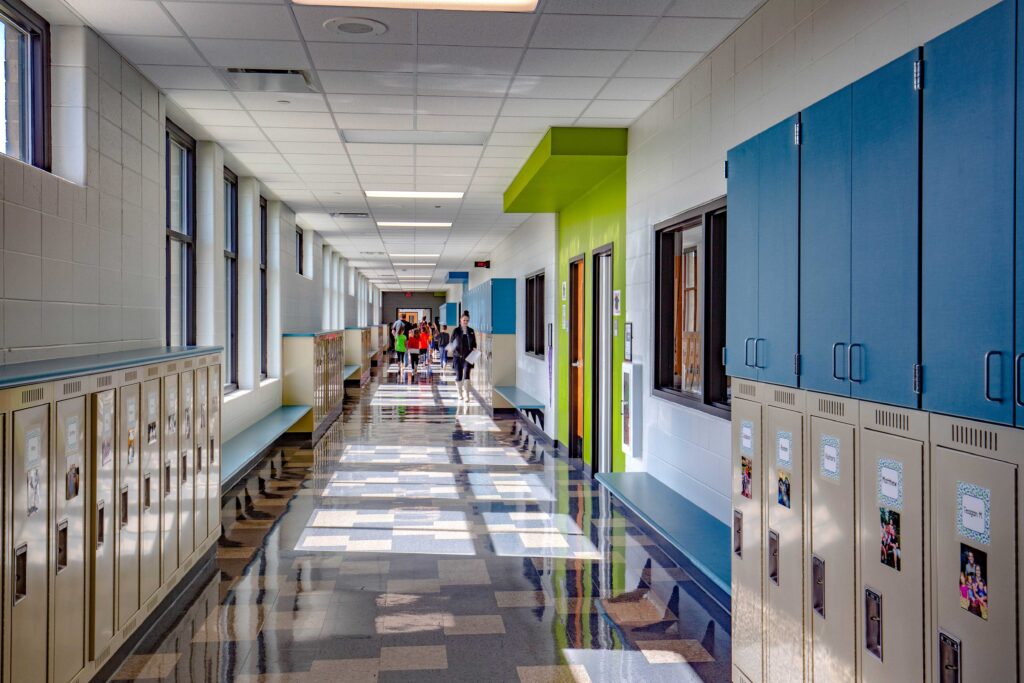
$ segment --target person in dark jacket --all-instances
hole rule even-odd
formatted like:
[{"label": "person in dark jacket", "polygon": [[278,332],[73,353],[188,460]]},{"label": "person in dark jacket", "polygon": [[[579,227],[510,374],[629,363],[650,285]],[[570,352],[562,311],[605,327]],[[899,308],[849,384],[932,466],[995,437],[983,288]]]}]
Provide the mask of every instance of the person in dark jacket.
[{"label": "person in dark jacket", "polygon": [[451,343],[451,335],[448,331],[447,325],[442,325],[441,330],[438,336],[438,344],[440,351],[440,361],[443,369],[447,369],[448,357],[447,346]]},{"label": "person in dark jacket", "polygon": [[472,365],[465,360],[477,347],[475,332],[469,325],[470,317],[469,311],[463,310],[460,320],[460,326],[452,333],[453,353],[453,363],[456,375],[456,383],[460,400],[469,402],[470,377]]}]

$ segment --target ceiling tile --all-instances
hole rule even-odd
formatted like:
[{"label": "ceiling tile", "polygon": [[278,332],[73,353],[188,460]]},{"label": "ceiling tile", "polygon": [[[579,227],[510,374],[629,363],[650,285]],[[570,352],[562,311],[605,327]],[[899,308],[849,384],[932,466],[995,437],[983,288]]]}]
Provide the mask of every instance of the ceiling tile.
[{"label": "ceiling tile", "polygon": [[418,157],[443,156],[447,158],[475,158],[479,157],[482,151],[482,146],[476,145],[439,145],[421,144],[416,146],[415,150]]},{"label": "ceiling tile", "polygon": [[417,115],[416,120],[416,129],[426,131],[489,132],[493,127],[495,116],[449,116]]},{"label": "ceiling tile", "polygon": [[567,77],[553,76],[518,76],[514,80],[508,93],[508,97],[557,98],[590,99],[596,96],[606,82],[606,78]]},{"label": "ceiling tile", "polygon": [[211,39],[196,38],[194,43],[213,66],[228,67],[295,69],[306,69],[310,66],[301,42],[297,41],[263,40]]},{"label": "ceiling tile", "polygon": [[194,109],[190,108],[187,113],[199,124],[205,126],[244,126],[252,124],[252,120],[246,112],[237,110],[201,109]]},{"label": "ceiling tile", "polygon": [[492,145],[527,146],[532,148],[536,146],[543,136],[537,133],[520,133],[494,132],[489,138],[488,143]]},{"label": "ceiling tile", "polygon": [[259,126],[305,128],[333,128],[334,124],[330,114],[314,112],[285,112],[255,111],[251,114]]},{"label": "ceiling tile", "polygon": [[517,75],[588,76],[611,76],[625,60],[629,53],[625,51],[546,49],[529,48],[526,52]]},{"label": "ceiling tile", "polygon": [[410,95],[414,94],[416,78],[412,73],[364,72],[318,70],[318,75],[326,93],[388,94],[401,94]]},{"label": "ceiling tile", "polygon": [[202,90],[166,90],[165,93],[178,105],[187,109],[229,109],[242,110],[241,106],[232,94],[226,91]]},{"label": "ceiling tile", "polygon": [[421,114],[474,116],[496,116],[501,108],[502,102],[501,98],[455,97],[445,97],[421,96],[416,99],[416,113]]},{"label": "ceiling tile", "polygon": [[131,0],[69,0],[68,4],[84,18],[94,29],[104,34],[120,34],[158,36],[178,36],[182,34],[157,3]]},{"label": "ceiling tile", "polygon": [[650,101],[657,100],[669,90],[677,81],[673,79],[645,78],[611,78],[599,95],[599,99],[624,100],[646,100]]},{"label": "ceiling tile", "polygon": [[491,96],[504,97],[511,80],[509,76],[493,75],[480,75],[464,74],[458,75],[436,74],[421,74],[417,76],[416,86],[418,94],[432,96],[472,95],[479,96]]},{"label": "ceiling tile", "polygon": [[530,42],[530,47],[541,48],[563,48],[625,50],[634,49],[649,33],[656,20],[652,17],[571,15],[543,14]]},{"label": "ceiling tile", "polygon": [[334,7],[296,6],[293,9],[301,31],[306,40],[317,42],[374,43],[392,43],[415,44],[415,24],[417,13],[405,10],[397,10],[360,8],[349,15],[379,21],[387,26],[387,31],[380,35],[343,33],[325,28],[324,21],[347,14],[344,10]]},{"label": "ceiling tile", "polygon": [[242,5],[234,3],[213,2],[205,3],[165,1],[162,3],[190,37],[296,40],[299,38],[288,10],[284,5]]},{"label": "ceiling tile", "polygon": [[494,128],[495,132],[534,132],[545,133],[550,126],[570,126],[575,121],[575,117],[539,117],[535,116],[525,117],[499,116]]},{"label": "ceiling tile", "polygon": [[326,112],[327,108],[322,95],[315,93],[285,93],[263,92],[239,92],[235,94],[247,110],[254,111],[311,112]]},{"label": "ceiling tile", "polygon": [[662,18],[648,37],[644,40],[639,49],[672,51],[703,52],[711,50],[734,29],[738,22],[732,19],[702,18]]},{"label": "ceiling tile", "polygon": [[244,153],[273,153],[277,152],[274,146],[271,142],[264,140],[227,140],[218,142],[225,149],[233,154]]},{"label": "ceiling tile", "polygon": [[534,116],[575,117],[580,115],[588,104],[590,100],[548,99],[536,99],[523,98],[506,100],[501,113],[503,117],[510,116]]},{"label": "ceiling tile", "polygon": [[699,52],[638,51],[631,54],[616,74],[617,76],[638,77],[659,77],[679,79],[698,63],[705,53]]},{"label": "ceiling tile", "polygon": [[340,140],[335,129],[314,129],[276,128],[268,127],[263,129],[267,137],[271,140],[277,142],[308,142],[312,143],[333,142]]},{"label": "ceiling tile", "polygon": [[[548,0],[544,7],[544,13],[619,15],[660,16],[672,0],[630,0],[626,2],[619,0]],[[719,0],[709,0],[715,2]]]},{"label": "ceiling tile", "polygon": [[746,18],[756,8],[765,0],[675,0],[666,13],[669,16]]},{"label": "ceiling tile", "polygon": [[583,127],[606,128],[627,128],[635,122],[636,117],[622,118],[581,117],[577,122],[577,125]]},{"label": "ceiling tile", "polygon": [[332,43],[313,42],[308,44],[314,63],[318,69],[339,69],[361,71],[409,72],[416,71],[416,48],[411,45],[393,45]]},{"label": "ceiling tile", "polygon": [[224,90],[225,84],[212,69],[205,67],[148,65],[142,65],[138,68],[149,80],[163,90],[178,89],[191,89]]},{"label": "ceiling tile", "polygon": [[419,46],[418,51],[418,69],[420,73],[475,74],[502,74],[513,75],[523,50],[517,48],[440,46]]},{"label": "ceiling tile", "polygon": [[638,117],[648,109],[653,102],[637,101],[611,100],[595,100],[587,109],[584,113],[584,117],[611,118],[634,118]]},{"label": "ceiling tile", "polygon": [[134,64],[186,65],[201,66],[205,64],[201,56],[184,37],[136,36],[121,35],[110,35],[109,40],[113,47]]},{"label": "ceiling tile", "polygon": [[329,94],[327,98],[331,108],[336,113],[364,113],[401,114],[412,115],[414,98],[410,96],[390,95],[344,94]]},{"label": "ceiling tile", "polygon": [[445,45],[511,47],[524,47],[528,38],[536,16],[531,13],[501,13],[449,11],[418,12],[418,45]]},{"label": "ceiling tile", "polygon": [[361,143],[347,143],[346,145],[351,155],[397,155],[402,156],[407,155],[411,157],[415,150],[414,145],[408,144]]},{"label": "ceiling tile", "polygon": [[351,114],[343,113],[334,115],[337,127],[342,129],[375,130],[413,130],[413,116],[409,115],[379,114]]},{"label": "ceiling tile", "polygon": [[203,126],[212,139],[220,141],[235,140],[263,140],[265,137],[260,129],[254,126]]}]

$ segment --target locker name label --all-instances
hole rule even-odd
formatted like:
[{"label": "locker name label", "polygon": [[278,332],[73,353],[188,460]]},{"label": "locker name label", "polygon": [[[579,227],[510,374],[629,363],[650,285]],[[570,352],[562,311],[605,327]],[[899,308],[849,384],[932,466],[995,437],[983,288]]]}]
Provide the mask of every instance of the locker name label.
[{"label": "locker name label", "polygon": [[793,438],[791,432],[779,431],[776,436],[777,444],[777,466],[786,469],[792,469],[792,442]]},{"label": "locker name label", "polygon": [[827,435],[822,435],[820,441],[820,473],[822,478],[836,482],[840,481],[840,443],[837,437]]},{"label": "locker name label", "polygon": [[752,453],[753,437],[753,424],[749,421],[741,421],[741,442],[740,446],[743,453],[748,455]]},{"label": "locker name label", "polygon": [[902,511],[904,487],[903,472],[903,463],[896,460],[880,459],[877,464],[877,495],[879,505],[898,512]]},{"label": "locker name label", "polygon": [[959,535],[981,544],[990,545],[990,519],[991,491],[975,484],[960,481],[957,485],[957,523]]}]

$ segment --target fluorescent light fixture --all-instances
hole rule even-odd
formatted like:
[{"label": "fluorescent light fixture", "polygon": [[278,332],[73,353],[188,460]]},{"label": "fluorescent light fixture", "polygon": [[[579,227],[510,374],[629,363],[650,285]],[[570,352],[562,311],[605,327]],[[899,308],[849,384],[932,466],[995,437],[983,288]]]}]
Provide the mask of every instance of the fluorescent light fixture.
[{"label": "fluorescent light fixture", "polygon": [[399,191],[377,190],[367,190],[364,195],[369,198],[399,198],[422,199],[460,199],[464,197],[465,192],[441,192],[419,191]]},{"label": "fluorescent light fixture", "polygon": [[429,10],[489,11],[512,12],[533,12],[536,8],[539,0],[293,0],[293,4],[344,7]]},{"label": "fluorescent light fixture", "polygon": [[387,144],[453,145],[472,146],[483,147],[489,137],[489,133],[434,131],[397,131],[375,130],[343,130],[342,135],[345,142],[352,143]]},{"label": "fluorescent light fixture", "polygon": [[424,279],[429,280],[433,277],[429,275],[400,275],[398,279],[400,280],[420,280]]},{"label": "fluorescent light fixture", "polygon": [[407,254],[389,254],[393,258],[439,258],[440,254],[414,254],[411,253]]},{"label": "fluorescent light fixture", "polygon": [[395,262],[392,266],[401,267],[428,267],[432,268],[436,267],[437,263],[427,263],[425,262],[421,263],[417,263]]},{"label": "fluorescent light fixture", "polygon": [[448,228],[452,227],[452,222],[434,222],[412,221],[400,221],[394,222],[384,221],[380,221],[376,223],[378,227],[387,228]]}]

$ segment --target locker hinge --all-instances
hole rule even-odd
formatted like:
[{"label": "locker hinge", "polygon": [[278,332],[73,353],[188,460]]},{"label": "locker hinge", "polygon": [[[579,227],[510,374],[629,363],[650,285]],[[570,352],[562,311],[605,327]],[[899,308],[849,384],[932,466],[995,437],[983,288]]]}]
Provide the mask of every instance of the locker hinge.
[{"label": "locker hinge", "polygon": [[802,141],[801,123],[798,122],[794,124],[794,144],[798,146],[801,145]]},{"label": "locker hinge", "polygon": [[916,394],[922,394],[922,376],[923,370],[921,364],[914,364],[913,369],[913,392]]},{"label": "locker hinge", "polygon": [[727,365],[727,347],[723,346],[721,352],[721,362],[723,367]]},{"label": "locker hinge", "polygon": [[724,172],[724,178],[728,179],[728,172],[729,170],[728,161],[727,159],[724,163],[724,169],[723,174]]},{"label": "locker hinge", "polygon": [[794,375],[801,375],[801,354],[797,353],[798,354],[794,354]]},{"label": "locker hinge", "polygon": [[913,65],[913,88],[915,91],[919,91],[923,90],[923,60],[916,60]]}]

